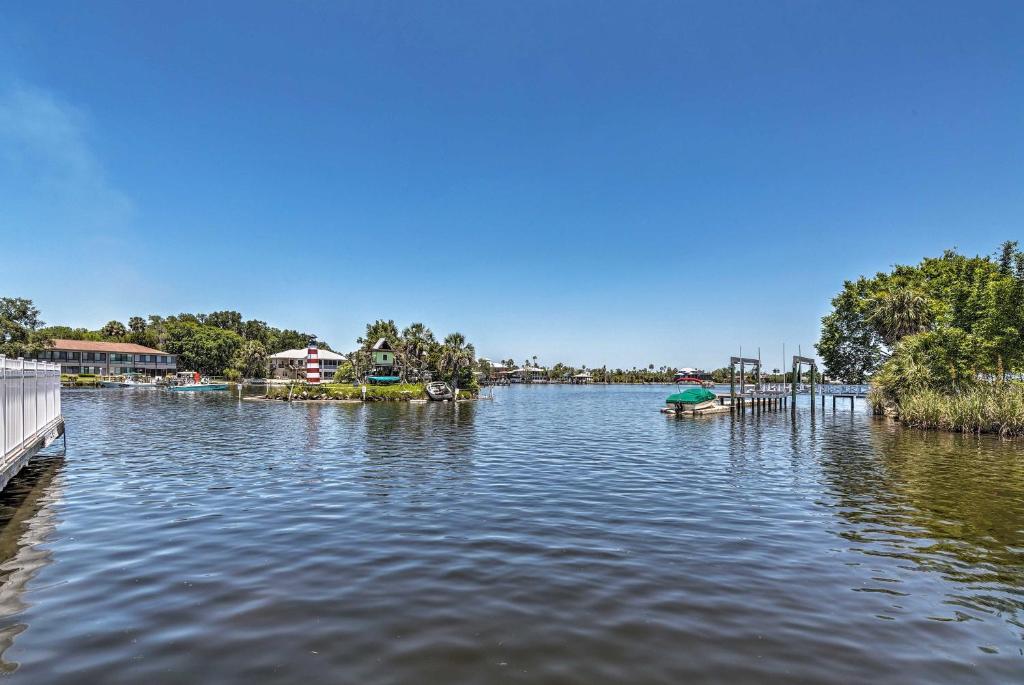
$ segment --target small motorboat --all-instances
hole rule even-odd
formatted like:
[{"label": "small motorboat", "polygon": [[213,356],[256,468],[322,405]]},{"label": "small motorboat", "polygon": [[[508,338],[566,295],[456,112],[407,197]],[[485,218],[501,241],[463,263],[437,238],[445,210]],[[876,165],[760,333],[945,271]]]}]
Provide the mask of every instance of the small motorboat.
[{"label": "small motorboat", "polygon": [[109,380],[104,380],[99,383],[100,387],[107,388],[118,388],[129,387],[128,381],[123,379],[111,379]]},{"label": "small motorboat", "polygon": [[713,407],[717,399],[717,395],[706,389],[693,387],[671,395],[666,400],[666,404],[671,405],[677,410],[701,410]]},{"label": "small motorboat", "polygon": [[178,372],[168,389],[169,391],[185,392],[226,391],[229,385],[225,383],[211,383],[197,372]]},{"label": "small motorboat", "polygon": [[454,393],[447,383],[436,381],[425,384],[425,390],[429,398],[436,401],[451,400],[454,398]]}]

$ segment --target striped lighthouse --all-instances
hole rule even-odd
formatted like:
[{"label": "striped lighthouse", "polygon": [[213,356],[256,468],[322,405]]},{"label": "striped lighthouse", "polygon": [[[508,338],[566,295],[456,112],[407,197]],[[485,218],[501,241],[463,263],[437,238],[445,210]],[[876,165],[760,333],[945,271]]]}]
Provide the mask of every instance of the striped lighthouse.
[{"label": "striped lighthouse", "polygon": [[306,382],[310,384],[320,384],[321,380],[320,371],[320,367],[318,355],[318,350],[315,341],[311,341],[308,346],[307,350],[306,365]]}]

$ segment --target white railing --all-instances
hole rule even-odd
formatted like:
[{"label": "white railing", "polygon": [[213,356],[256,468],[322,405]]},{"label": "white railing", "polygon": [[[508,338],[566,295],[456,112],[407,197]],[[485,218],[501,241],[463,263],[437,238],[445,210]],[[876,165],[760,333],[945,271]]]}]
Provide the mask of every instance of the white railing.
[{"label": "white railing", "polygon": [[3,465],[7,464],[8,457],[20,451],[41,435],[61,414],[60,389],[60,364],[33,360],[12,359],[0,354],[0,445],[3,449]]},{"label": "white railing", "polygon": [[[835,394],[846,395],[844,394],[865,395],[871,386],[865,384],[815,384],[815,393],[828,395]],[[792,389],[791,383],[762,383],[761,392],[777,392],[790,393]],[[810,391],[810,384],[800,382],[797,386],[797,392],[804,395]],[[747,391],[751,393],[756,386],[751,382],[746,385]],[[740,386],[737,382],[737,392]]]},{"label": "white railing", "polygon": [[870,388],[868,384],[825,384],[816,388],[816,392],[820,394],[830,395],[834,394],[843,395],[866,395]]}]

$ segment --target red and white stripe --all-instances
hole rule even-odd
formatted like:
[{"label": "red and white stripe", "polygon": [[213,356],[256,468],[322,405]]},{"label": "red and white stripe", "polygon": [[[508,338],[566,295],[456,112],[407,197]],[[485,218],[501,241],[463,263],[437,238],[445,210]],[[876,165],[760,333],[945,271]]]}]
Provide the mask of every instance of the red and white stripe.
[{"label": "red and white stripe", "polygon": [[306,382],[310,384],[318,384],[321,382],[319,361],[318,356],[318,348],[312,344],[307,348],[306,367]]}]

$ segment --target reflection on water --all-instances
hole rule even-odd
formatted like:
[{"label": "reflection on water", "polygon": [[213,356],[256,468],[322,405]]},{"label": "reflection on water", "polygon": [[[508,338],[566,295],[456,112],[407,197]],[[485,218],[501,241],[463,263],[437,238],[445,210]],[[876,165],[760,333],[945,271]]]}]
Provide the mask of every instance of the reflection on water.
[{"label": "reflection on water", "polygon": [[823,452],[823,471],[831,484],[843,525],[838,532],[856,550],[868,555],[890,557],[913,565],[909,568],[935,573],[953,583],[945,601],[951,608],[935,620],[971,620],[986,614],[1003,618],[1021,628],[1019,615],[1024,605],[1024,460],[1018,445],[993,438],[907,431],[881,421],[871,426],[870,450],[852,451],[845,445],[829,444]]},{"label": "reflection on water", "polygon": [[39,569],[50,561],[51,552],[41,545],[55,528],[57,522],[52,504],[59,496],[59,489],[54,482],[63,465],[64,457],[37,457],[14,478],[0,494],[0,672],[8,673],[17,670],[18,663],[5,660],[4,655],[15,639],[27,626],[15,619],[26,607],[24,595],[27,584]]},{"label": "reflection on water", "polygon": [[804,397],[794,420],[788,411],[692,418],[661,415],[665,387],[500,387],[492,401],[462,404],[256,403],[216,394],[173,394],[156,391],[67,392],[63,400],[71,436],[66,461],[36,464],[8,495],[9,520],[0,538],[3,656],[19,678],[35,683],[327,682],[389,683],[988,682],[1015,682],[1024,668],[1024,443],[904,431],[857,408],[810,412]]}]

